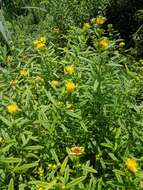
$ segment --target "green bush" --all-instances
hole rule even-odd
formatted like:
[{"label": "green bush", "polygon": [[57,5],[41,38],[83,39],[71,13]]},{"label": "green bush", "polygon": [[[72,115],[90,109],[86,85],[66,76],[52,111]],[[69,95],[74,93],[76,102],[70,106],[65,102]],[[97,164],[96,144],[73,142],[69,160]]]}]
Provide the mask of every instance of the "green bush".
[{"label": "green bush", "polygon": [[[36,0],[29,0],[31,1],[23,0],[24,1],[15,0],[17,1],[7,0],[4,5],[5,11],[6,9],[6,13],[11,19],[10,15],[12,15],[16,17],[19,15],[24,15],[26,16],[29,12],[33,18],[33,23],[36,23],[41,21],[44,17],[47,13],[51,16],[53,16],[54,21],[57,26],[64,31],[64,30],[69,29],[69,26],[74,25],[81,25],[84,21],[88,21],[91,17],[95,17],[99,12],[103,13],[107,5],[109,5],[110,1],[111,0],[99,0],[95,2],[94,0],[80,0],[82,1],[74,0],[75,1],[67,0],[62,0],[60,1],[56,0],[52,1],[52,0],[47,1],[41,0],[40,2]],[[44,15],[41,17],[42,13],[42,11]]]},{"label": "green bush", "polygon": [[121,38],[124,38],[126,41],[126,46],[128,49],[131,48],[131,55],[136,56],[136,59],[141,58],[142,58],[143,53],[142,50],[143,43],[143,39],[142,32],[143,34],[142,27],[143,19],[142,8],[142,4],[143,4],[142,0],[137,0],[139,1],[134,0],[130,1],[131,0],[124,0],[126,1],[120,0],[115,0],[111,1],[109,6],[107,7],[106,14],[107,17],[109,22],[111,22],[114,26],[114,27],[120,34]]},{"label": "green bush", "polygon": [[[14,39],[9,56],[6,48],[1,47],[1,54],[0,59],[3,64],[0,74],[0,126],[0,185],[2,189],[50,189],[69,189],[73,190],[82,189],[92,190],[109,189],[128,189],[137,190],[142,189],[142,179],[143,181],[142,167],[143,107],[142,102],[136,99],[142,88],[143,82],[141,65],[142,61],[136,63],[136,67],[134,67],[134,63],[126,54],[124,48],[120,46],[118,41],[114,40],[111,32],[104,31],[101,25],[97,25],[95,19],[92,19],[90,23],[86,23],[82,28],[76,27],[72,27],[65,37],[67,42],[64,48],[55,46],[50,40],[54,34],[52,32],[47,34],[45,29],[39,29],[39,35],[29,33],[25,34],[21,28],[19,38]],[[92,47],[88,46],[87,44],[89,37],[92,41]],[[59,48],[60,55],[55,52]]]}]

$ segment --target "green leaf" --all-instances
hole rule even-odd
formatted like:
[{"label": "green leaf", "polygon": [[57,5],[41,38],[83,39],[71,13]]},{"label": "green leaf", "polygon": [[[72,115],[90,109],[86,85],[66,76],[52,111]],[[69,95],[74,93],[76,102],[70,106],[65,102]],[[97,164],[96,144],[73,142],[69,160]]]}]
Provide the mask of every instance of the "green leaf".
[{"label": "green leaf", "polygon": [[48,98],[53,104],[55,107],[57,105],[54,99],[49,91],[47,93],[46,89],[45,92]]},{"label": "green leaf", "polygon": [[116,67],[122,67],[122,65],[115,63],[110,63],[107,65],[113,67],[111,68]]},{"label": "green leaf", "polygon": [[137,172],[136,175],[138,178],[143,179],[143,171],[139,171],[141,172]]},{"label": "green leaf", "polygon": [[69,189],[76,185],[85,180],[86,176],[82,176],[82,177],[77,178],[68,183],[66,186],[67,190],[69,187]]},{"label": "green leaf", "polygon": [[34,162],[34,163],[27,164],[23,164],[23,165],[18,167],[17,165],[14,169],[14,172],[21,172],[21,173],[26,171],[31,168],[38,166],[38,162]]},{"label": "green leaf", "polygon": [[14,182],[13,178],[11,178],[8,186],[8,190],[14,190]]},{"label": "green leaf", "polygon": [[6,146],[0,149],[0,153],[5,153],[9,151],[9,149],[16,143],[11,143]]},{"label": "green leaf", "polygon": [[82,165],[82,169],[88,171],[86,172],[97,173],[97,171],[91,167],[89,166],[85,166],[87,165],[83,166]]},{"label": "green leaf", "polygon": [[38,145],[36,146],[30,146],[24,147],[24,150],[36,150],[43,149],[45,147]]},{"label": "green leaf", "polygon": [[68,165],[66,168],[65,168],[63,181],[65,185],[68,181],[70,176],[70,170]]},{"label": "green leaf", "polygon": [[40,10],[44,12],[48,12],[47,13],[49,12],[45,9],[40,7],[28,6],[24,6],[26,7],[21,7],[21,9],[35,9]]},{"label": "green leaf", "polygon": [[49,190],[50,189],[56,184],[56,180],[54,180],[49,183],[41,181],[35,180],[31,181],[28,183],[31,184],[45,188],[45,190]]},{"label": "green leaf", "polygon": [[94,93],[96,91],[99,84],[99,83],[96,79],[94,83],[93,89]]},{"label": "green leaf", "polygon": [[19,190],[25,190],[26,186],[26,184],[20,184],[19,186]]},{"label": "green leaf", "polygon": [[95,189],[96,185],[96,178],[95,178],[92,176],[88,185],[88,189],[86,190],[91,190]]},{"label": "green leaf", "polygon": [[110,181],[109,181],[106,183],[113,185],[111,186],[115,186],[119,188],[120,187],[124,187],[122,188],[126,189],[126,187],[130,189],[130,188],[134,187],[131,185],[129,186],[128,184],[116,182]]},{"label": "green leaf", "polygon": [[101,177],[98,181],[97,190],[102,190],[102,186],[103,182]]},{"label": "green leaf", "polygon": [[87,126],[85,125],[83,121],[81,121],[80,124],[84,131],[87,132],[88,132]]},{"label": "green leaf", "polygon": [[122,171],[115,169],[112,171],[119,175],[125,176],[125,173]]},{"label": "green leaf", "polygon": [[23,160],[19,158],[9,157],[10,158],[6,158],[0,159],[0,162],[9,164],[10,163],[17,163],[22,161]]},{"label": "green leaf", "polygon": [[55,160],[58,164],[59,162],[59,160],[56,153],[54,149],[51,149],[50,151],[52,155],[52,156]]},{"label": "green leaf", "polygon": [[79,59],[88,63],[92,64],[94,62],[92,61],[91,60],[84,57],[78,56]]},{"label": "green leaf", "polygon": [[101,146],[107,147],[108,148],[113,149],[113,145],[108,143],[101,143]]},{"label": "green leaf", "polygon": [[108,154],[111,158],[112,160],[117,161],[118,161],[118,160],[113,153],[108,153]]},{"label": "green leaf", "polygon": [[7,28],[5,19],[3,15],[2,16],[2,12],[0,9],[0,31],[4,39],[5,39],[8,44],[10,39],[10,34],[8,28]]},{"label": "green leaf", "polygon": [[39,160],[39,158],[36,154],[32,153],[29,153],[25,155],[27,159],[28,158],[37,158],[35,159]]},{"label": "green leaf", "polygon": [[64,173],[65,170],[68,162],[68,157],[66,157],[63,162],[61,166],[60,172],[63,173]]},{"label": "green leaf", "polygon": [[79,113],[67,112],[67,114],[74,118],[76,118],[80,120],[82,119],[81,115],[77,114]]},{"label": "green leaf", "polygon": [[4,117],[1,115],[0,114],[0,119],[6,126],[11,127],[12,125],[12,123]]}]

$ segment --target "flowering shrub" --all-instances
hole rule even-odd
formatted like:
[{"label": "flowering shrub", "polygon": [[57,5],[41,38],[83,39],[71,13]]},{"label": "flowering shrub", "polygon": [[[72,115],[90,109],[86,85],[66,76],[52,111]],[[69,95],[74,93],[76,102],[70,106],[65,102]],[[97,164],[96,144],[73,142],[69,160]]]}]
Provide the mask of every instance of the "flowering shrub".
[{"label": "flowering shrub", "polygon": [[[64,48],[56,47],[51,43],[41,33],[38,38],[32,35],[25,38],[21,36],[18,42],[16,37],[10,55],[2,46],[0,60],[5,67],[2,67],[0,74],[0,126],[0,188],[9,190],[20,189],[44,190],[53,189],[68,189],[75,190],[79,189],[98,190],[105,189],[109,190],[114,189],[130,189],[137,190],[142,189],[143,178],[142,169],[142,141],[143,133],[142,129],[143,121],[143,107],[141,97],[141,92],[143,84],[142,71],[142,59],[138,62],[128,57],[125,51],[123,42],[114,39],[112,33],[112,25],[108,26],[107,31],[101,26],[107,22],[104,17],[100,16],[93,19],[88,23],[84,24],[82,28],[72,27],[66,36],[67,42]],[[92,47],[87,43],[90,38],[92,41]],[[54,51],[59,48],[59,52]]]}]

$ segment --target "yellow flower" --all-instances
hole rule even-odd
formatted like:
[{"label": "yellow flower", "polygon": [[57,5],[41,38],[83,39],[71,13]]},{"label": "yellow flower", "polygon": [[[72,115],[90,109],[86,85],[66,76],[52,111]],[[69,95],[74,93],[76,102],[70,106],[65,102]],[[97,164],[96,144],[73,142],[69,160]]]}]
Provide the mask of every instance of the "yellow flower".
[{"label": "yellow flower", "polygon": [[20,75],[23,76],[27,76],[28,74],[28,70],[24,68],[25,69],[20,70]]},{"label": "yellow flower", "polygon": [[39,43],[44,43],[45,45],[46,41],[46,37],[41,37],[41,38],[34,40],[34,45],[37,45]]},{"label": "yellow flower", "polygon": [[34,40],[34,45],[39,49],[43,48],[45,45],[46,41],[46,37],[41,37],[41,38]]},{"label": "yellow flower", "polygon": [[11,80],[10,83],[11,85],[15,86],[17,84],[17,80]]},{"label": "yellow flower", "polygon": [[104,24],[107,19],[105,18],[107,17],[100,16],[98,17],[97,17],[95,22],[97,25],[101,25]]},{"label": "yellow flower", "polygon": [[72,75],[74,72],[74,66],[73,65],[69,65],[65,67],[65,72],[70,75]]},{"label": "yellow flower", "polygon": [[7,106],[7,108],[8,112],[11,113],[16,113],[18,110],[18,108],[16,104],[14,103]]},{"label": "yellow flower", "polygon": [[69,93],[73,92],[76,87],[74,83],[71,81],[67,82],[65,85],[66,89]]},{"label": "yellow flower", "polygon": [[109,45],[109,41],[107,37],[102,37],[104,38],[99,39],[98,46],[99,44],[99,47],[103,48],[107,48]]},{"label": "yellow flower", "polygon": [[84,154],[84,147],[77,147],[79,146],[70,148],[69,153],[71,155],[79,156]]},{"label": "yellow flower", "polygon": [[39,43],[35,46],[39,49],[43,48],[45,45],[46,44],[39,42],[41,43]]},{"label": "yellow flower", "polygon": [[56,80],[52,80],[51,82],[51,86],[54,88],[56,88],[58,86],[59,82]]},{"label": "yellow flower", "polygon": [[44,190],[44,188],[42,187],[40,187],[36,190]]},{"label": "yellow flower", "polygon": [[126,162],[126,165],[128,169],[129,170],[134,173],[138,170],[137,169],[138,165],[136,160],[134,159],[128,158]]},{"label": "yellow flower", "polygon": [[119,44],[119,48],[123,48],[125,46],[125,42],[120,42]]}]

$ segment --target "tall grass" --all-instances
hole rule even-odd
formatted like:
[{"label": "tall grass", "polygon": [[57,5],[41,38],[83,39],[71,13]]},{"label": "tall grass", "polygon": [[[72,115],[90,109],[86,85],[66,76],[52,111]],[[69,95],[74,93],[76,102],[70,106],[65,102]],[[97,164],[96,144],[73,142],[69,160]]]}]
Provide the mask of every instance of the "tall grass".
[{"label": "tall grass", "polygon": [[0,10],[0,29],[1,37],[0,35],[1,39],[3,38],[9,45],[9,42],[11,38],[10,33],[7,27],[5,18],[4,18],[2,10]]}]

